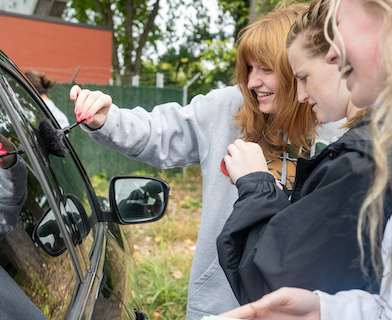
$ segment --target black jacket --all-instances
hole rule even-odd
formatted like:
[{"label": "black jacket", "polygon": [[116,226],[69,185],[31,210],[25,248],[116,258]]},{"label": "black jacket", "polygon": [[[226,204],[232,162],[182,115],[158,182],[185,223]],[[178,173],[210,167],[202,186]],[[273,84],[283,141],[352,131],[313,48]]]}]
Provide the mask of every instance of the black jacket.
[{"label": "black jacket", "polygon": [[[264,295],[283,286],[296,287],[312,290],[318,289],[332,294],[342,290],[353,289],[363,289],[376,294],[380,288],[370,264],[368,244],[365,249],[365,266],[369,266],[368,273],[370,278],[366,279],[360,265],[360,255],[357,237],[357,217],[369,186],[374,168],[369,130],[369,116],[359,122],[341,138],[310,159],[298,158],[296,181],[290,202],[284,192],[278,188],[272,175],[268,173],[256,172],[240,178],[237,182],[239,197],[230,216],[217,240],[217,244],[220,263],[240,304],[244,304],[258,299]],[[386,218],[389,217],[391,201],[386,201]]]}]

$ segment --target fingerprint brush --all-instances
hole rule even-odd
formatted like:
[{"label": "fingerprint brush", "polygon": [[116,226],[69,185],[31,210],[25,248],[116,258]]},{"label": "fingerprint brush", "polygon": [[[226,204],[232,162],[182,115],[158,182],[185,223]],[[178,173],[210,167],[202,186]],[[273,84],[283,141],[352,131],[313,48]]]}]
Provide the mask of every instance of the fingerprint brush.
[{"label": "fingerprint brush", "polygon": [[24,150],[21,148],[19,148],[12,151],[7,152],[9,151],[6,152],[8,153],[4,155],[0,155],[0,158],[10,155],[16,154],[20,154],[24,153]]}]

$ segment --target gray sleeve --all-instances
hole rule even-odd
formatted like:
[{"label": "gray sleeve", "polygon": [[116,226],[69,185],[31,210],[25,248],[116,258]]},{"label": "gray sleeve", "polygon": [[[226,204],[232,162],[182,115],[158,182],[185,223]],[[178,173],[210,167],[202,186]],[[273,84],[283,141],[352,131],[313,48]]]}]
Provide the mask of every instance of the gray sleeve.
[{"label": "gray sleeve", "polygon": [[27,196],[27,171],[24,162],[19,155],[16,164],[8,169],[0,169],[0,188],[1,192],[0,203],[0,240],[14,228],[18,219],[19,214]]},{"label": "gray sleeve", "polygon": [[0,281],[1,285],[0,296],[0,301],[1,319],[16,319],[43,320],[49,320],[41,311],[28,297],[12,278],[8,274],[0,265]]},{"label": "gray sleeve", "polygon": [[320,315],[322,320],[330,320],[337,319],[354,320],[377,319],[377,313],[379,306],[379,296],[362,290],[357,290],[341,291],[333,295],[322,292],[316,289],[315,293],[319,296],[320,302]]},{"label": "gray sleeve", "polygon": [[[132,109],[121,109],[114,105],[110,109],[106,122],[99,130],[89,131],[90,135],[96,142],[138,161],[145,162],[157,168],[171,168],[199,164],[208,151],[212,132],[217,122],[221,121],[222,114],[227,114],[231,112],[231,106],[236,105],[236,111],[242,102],[242,97],[237,87],[228,87],[223,89],[214,90],[205,96],[201,95],[194,97],[188,106],[182,107],[177,103],[168,103],[156,106],[151,113],[140,107]],[[87,127],[82,125],[83,130],[88,131]]]}]

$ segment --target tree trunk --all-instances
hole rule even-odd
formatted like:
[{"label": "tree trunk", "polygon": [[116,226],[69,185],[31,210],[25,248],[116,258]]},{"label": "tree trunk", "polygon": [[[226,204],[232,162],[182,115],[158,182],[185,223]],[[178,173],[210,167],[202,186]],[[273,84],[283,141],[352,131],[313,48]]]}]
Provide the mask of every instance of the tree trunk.
[{"label": "tree trunk", "polygon": [[114,78],[114,83],[118,85],[120,85],[122,81],[121,80],[121,76],[119,63],[118,56],[118,43],[114,33],[113,13],[111,7],[111,3],[107,1],[106,7],[103,14],[105,15],[105,25],[111,27],[112,31],[112,63]]},{"label": "tree trunk", "polygon": [[256,21],[258,17],[262,12],[261,10],[257,11],[256,12],[256,7],[259,2],[263,2],[265,1],[257,0],[250,0],[250,4],[249,19],[249,24],[251,24]]},{"label": "tree trunk", "polygon": [[18,266],[22,270],[23,270],[27,277],[31,280],[30,271],[32,268],[40,275],[42,271],[42,266],[45,262],[43,258],[40,255],[37,248],[35,246],[30,237],[19,222],[16,225],[15,229],[6,236],[5,235],[5,239],[10,248],[12,252],[12,255]]},{"label": "tree trunk", "polygon": [[140,74],[141,70],[142,62],[141,58],[143,49],[144,48],[147,41],[148,35],[154,25],[154,22],[159,10],[159,1],[161,0],[156,0],[153,9],[150,14],[142,35],[141,35],[138,47],[136,51],[136,57],[134,65],[135,66],[134,70],[135,74],[141,75]]},{"label": "tree trunk", "polygon": [[[125,51],[124,60],[125,71],[124,74],[124,83],[132,84],[132,78],[134,74],[134,68],[132,60],[132,54],[134,47],[134,41],[133,32],[132,27],[133,29],[135,10],[138,8],[133,4],[133,0],[127,0],[126,9],[126,31],[128,43],[124,47],[124,53]],[[140,1],[139,5],[144,2],[145,1]]]},{"label": "tree trunk", "polygon": [[122,82],[119,64],[118,57],[118,48],[117,41],[113,32],[113,36],[112,55],[112,62],[114,78],[114,82],[116,85],[120,85]]},{"label": "tree trunk", "polygon": [[34,198],[32,194],[29,193],[26,200],[24,204],[24,207],[28,209],[33,215],[38,221],[42,216],[44,213],[43,209],[38,205]]},{"label": "tree trunk", "polygon": [[132,77],[136,74],[133,71],[133,69],[131,65],[128,65],[126,68],[124,75],[124,83],[131,84],[132,84]]}]

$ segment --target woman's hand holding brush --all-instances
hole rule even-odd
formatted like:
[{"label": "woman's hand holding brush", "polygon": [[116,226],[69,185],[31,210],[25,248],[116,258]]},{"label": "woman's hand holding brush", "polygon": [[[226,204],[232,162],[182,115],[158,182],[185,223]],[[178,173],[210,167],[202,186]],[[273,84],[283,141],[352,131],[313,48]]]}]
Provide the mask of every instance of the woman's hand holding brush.
[{"label": "woman's hand holding brush", "polygon": [[84,120],[86,120],[84,123],[88,125],[90,128],[95,129],[102,127],[106,120],[108,112],[112,103],[112,100],[110,96],[99,91],[82,90],[78,85],[74,85],[70,92],[70,99],[75,102],[75,106],[74,113],[78,116],[77,121],[79,123]]},{"label": "woman's hand holding brush", "polygon": [[[15,150],[15,149],[11,142],[2,135],[0,133],[0,168],[2,169],[6,169],[12,165],[15,161],[16,154],[13,151]],[[13,152],[11,155],[9,152]]]}]

